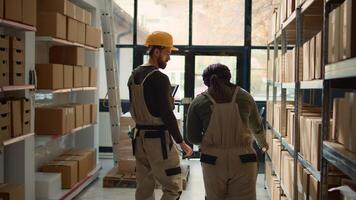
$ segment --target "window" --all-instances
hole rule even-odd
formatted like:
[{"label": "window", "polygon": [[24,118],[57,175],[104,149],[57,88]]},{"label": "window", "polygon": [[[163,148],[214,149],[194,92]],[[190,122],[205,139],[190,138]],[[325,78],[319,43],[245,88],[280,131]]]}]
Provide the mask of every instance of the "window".
[{"label": "window", "polygon": [[116,40],[115,38],[117,44],[133,44],[133,14],[134,0],[114,0],[113,6],[114,24],[114,31],[116,36]]},{"label": "window", "polygon": [[264,101],[266,100],[266,96],[267,78],[267,50],[252,50],[251,53],[251,86],[250,90],[252,95],[256,101]]},{"label": "window", "polygon": [[269,36],[271,28],[271,20],[273,9],[273,1],[276,1],[274,0],[252,0],[252,45],[260,45],[264,46],[266,45],[269,38]]},{"label": "window", "polygon": [[198,95],[206,90],[207,88],[204,84],[202,77],[203,72],[205,68],[209,66],[210,64],[219,63],[223,64],[229,67],[232,76],[231,78],[231,82],[236,83],[236,73],[237,57],[235,56],[196,56],[195,59],[195,96]]},{"label": "window", "polygon": [[244,45],[244,11],[245,5],[244,0],[193,0],[193,35],[193,45]]},{"label": "window", "polygon": [[164,31],[168,32],[172,34],[175,45],[188,45],[189,23],[189,0],[171,0],[167,1],[147,0],[139,0],[138,3],[138,44],[144,44],[147,34],[154,31]]}]

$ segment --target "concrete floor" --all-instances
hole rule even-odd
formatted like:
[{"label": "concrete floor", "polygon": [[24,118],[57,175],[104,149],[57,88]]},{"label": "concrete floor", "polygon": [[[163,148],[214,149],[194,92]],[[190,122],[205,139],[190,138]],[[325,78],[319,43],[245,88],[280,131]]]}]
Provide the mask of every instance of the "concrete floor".
[{"label": "concrete floor", "polygon": [[[112,200],[117,199],[134,200],[135,189],[119,188],[102,188],[102,179],[111,168],[112,168],[113,164],[112,160],[108,159],[103,159],[101,162],[103,169],[101,170],[99,179],[93,183],[75,199],[82,200]],[[202,173],[200,163],[198,160],[190,160],[182,162],[185,163],[189,162],[191,168],[190,175],[188,183],[187,188],[183,193],[180,199],[183,200],[204,200],[205,193],[203,184]],[[269,200],[267,193],[264,188],[264,175],[260,174],[259,173],[257,183],[257,200]],[[156,190],[155,193],[156,199],[160,199],[162,193],[160,190]]]}]

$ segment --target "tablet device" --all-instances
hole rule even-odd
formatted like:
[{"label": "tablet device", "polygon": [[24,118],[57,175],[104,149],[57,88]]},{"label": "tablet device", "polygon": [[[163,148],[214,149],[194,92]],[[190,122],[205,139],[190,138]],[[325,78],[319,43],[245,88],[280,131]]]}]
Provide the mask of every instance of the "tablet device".
[{"label": "tablet device", "polygon": [[179,85],[172,85],[171,88],[171,92],[170,92],[173,97],[174,97],[178,90]]}]

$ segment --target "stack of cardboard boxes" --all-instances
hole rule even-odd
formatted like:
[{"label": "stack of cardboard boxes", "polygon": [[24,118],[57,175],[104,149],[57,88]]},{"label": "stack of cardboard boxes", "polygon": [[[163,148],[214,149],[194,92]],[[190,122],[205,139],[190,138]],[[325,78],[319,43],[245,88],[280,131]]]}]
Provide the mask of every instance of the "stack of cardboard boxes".
[{"label": "stack of cardboard boxes", "polygon": [[30,100],[26,99],[22,99],[20,100],[4,101],[0,103],[0,142],[32,132],[31,131],[31,104]]},{"label": "stack of cardboard boxes", "polygon": [[293,196],[294,192],[294,160],[292,156],[286,151],[281,151],[281,168],[280,166],[281,172],[281,182],[284,187],[285,191],[284,191],[289,197]]},{"label": "stack of cardboard boxes", "polygon": [[344,145],[345,149],[355,154],[356,154],[356,137],[354,133],[356,129],[356,93],[351,91],[350,93],[346,93],[344,98],[334,98],[333,107],[333,116],[334,122],[332,128],[332,134],[330,139]]},{"label": "stack of cardboard boxes", "polygon": [[77,183],[85,179],[88,175],[96,166],[96,149],[73,149],[66,152],[58,157],[53,161],[44,166],[39,170],[42,172],[57,173],[61,173],[61,181],[62,189],[69,189],[73,187]]},{"label": "stack of cardboard boxes", "polygon": [[43,135],[62,135],[70,133],[73,129],[82,127],[82,126],[96,123],[97,115],[97,108],[96,104],[76,104],[72,105],[68,105],[48,107],[40,107],[36,108],[35,113],[35,130],[36,134]]},{"label": "stack of cardboard boxes", "polygon": [[78,6],[69,1],[65,0],[54,0],[50,1],[44,0],[38,0],[38,28],[36,34],[39,36],[48,36],[61,39],[67,40],[71,42],[77,43],[97,48],[101,47],[101,30],[91,26],[92,22],[92,17],[89,11]]},{"label": "stack of cardboard boxes", "polygon": [[356,40],[353,36],[356,32],[356,3],[351,0],[346,0],[341,6],[337,7],[332,11],[330,12],[329,17],[329,26],[328,45],[329,43],[328,50],[328,63],[333,63],[342,60],[354,57],[356,56]]},{"label": "stack of cardboard boxes", "polygon": [[[36,64],[36,70],[38,79],[37,88],[40,89],[49,89],[53,90],[66,88],[65,89],[73,88],[86,87],[96,87],[97,83],[97,73],[95,68],[85,66],[85,51],[82,47],[66,46],[54,46],[50,48],[49,62],[54,64]],[[62,76],[57,75],[62,73]]]},{"label": "stack of cardboard boxes", "polygon": [[303,78],[302,80],[306,81],[310,80],[321,79],[322,77],[321,66],[322,60],[321,56],[322,48],[322,32],[319,32],[316,36],[312,37],[311,40],[308,41],[303,44],[303,74]]},{"label": "stack of cardboard boxes", "polygon": [[135,171],[136,164],[135,163],[135,158],[133,154],[131,138],[129,138],[128,134],[131,129],[135,127],[135,122],[131,116],[128,113],[120,117],[120,123],[119,146],[119,150],[118,156],[119,154],[118,169],[118,173],[124,174],[128,174],[136,172]]},{"label": "stack of cardboard boxes", "polygon": [[1,0],[0,3],[0,18],[5,18],[5,19],[25,24],[32,26],[36,26],[36,14],[37,4],[36,0]]},{"label": "stack of cardboard boxes", "polygon": [[0,38],[0,86],[15,85],[25,85],[25,45],[24,41],[20,38],[6,35],[1,35]]}]

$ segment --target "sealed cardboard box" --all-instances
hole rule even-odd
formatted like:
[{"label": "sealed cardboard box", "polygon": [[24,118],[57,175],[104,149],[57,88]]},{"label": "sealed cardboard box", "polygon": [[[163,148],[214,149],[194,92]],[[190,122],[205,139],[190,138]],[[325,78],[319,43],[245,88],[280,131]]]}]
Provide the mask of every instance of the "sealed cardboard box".
[{"label": "sealed cardboard box", "polygon": [[10,47],[10,49],[14,49],[25,50],[25,42],[22,38],[16,37],[11,36],[9,41]]},{"label": "sealed cardboard box", "polygon": [[0,114],[8,113],[12,112],[11,111],[10,101],[0,101]]},{"label": "sealed cardboard box", "polygon": [[89,75],[90,77],[90,71],[89,73],[90,68],[88,67],[83,66],[81,69],[82,69],[82,84],[80,84],[84,87],[88,87],[90,84],[90,79]]},{"label": "sealed cardboard box", "polygon": [[64,68],[63,80],[64,82],[64,88],[73,88],[73,66],[69,65],[65,65],[63,66]]},{"label": "sealed cardboard box", "polygon": [[77,34],[78,28],[78,22],[75,20],[68,17],[67,18],[67,40],[73,42],[77,42],[78,40],[78,32]]},{"label": "sealed cardboard box", "polygon": [[62,189],[69,189],[73,187],[77,182],[78,172],[78,165],[76,161],[54,161],[44,166],[41,169],[42,172],[52,172],[61,173],[62,185]]},{"label": "sealed cardboard box", "polygon": [[69,1],[67,1],[66,4],[66,8],[67,16],[73,19],[75,19],[76,13],[76,5]]},{"label": "sealed cardboard box", "polygon": [[8,126],[4,126],[0,127],[0,142],[6,141],[7,140],[11,138],[11,127],[10,125]]},{"label": "sealed cardboard box", "polygon": [[64,155],[62,155],[54,160],[61,161],[73,161],[77,162],[78,169],[77,167],[78,174],[77,179],[78,182],[82,180],[87,177],[88,173],[88,161],[89,161],[87,157],[83,156]]},{"label": "sealed cardboard box", "polygon": [[5,11],[5,19],[11,20],[14,21],[21,22],[22,20],[22,0],[5,0],[5,7],[4,5]]},{"label": "sealed cardboard box", "polygon": [[335,122],[335,133],[337,141],[338,142],[342,144],[345,144],[347,138],[349,133],[350,133],[351,125],[349,122],[349,119],[351,115],[351,106],[347,99],[343,98],[342,98],[337,101],[336,102],[336,107],[334,107],[334,112],[336,112],[337,118],[334,118]]},{"label": "sealed cardboard box", "polygon": [[26,24],[33,26],[36,26],[37,2],[37,0],[22,0],[22,21],[25,25]]},{"label": "sealed cardboard box", "polygon": [[74,128],[75,130],[75,111],[74,107],[69,105],[64,105],[66,106],[60,106],[63,110],[64,108],[65,122],[65,133],[70,133]]},{"label": "sealed cardboard box", "polygon": [[10,76],[9,61],[9,54],[8,49],[3,48],[1,49],[0,47],[0,86],[6,86],[10,84],[10,79],[9,81]]},{"label": "sealed cardboard box", "polygon": [[66,17],[63,15],[59,13],[45,12],[39,12],[38,15],[38,22],[36,35],[39,36],[48,36],[61,39],[66,39],[67,27],[66,23],[67,25]]},{"label": "sealed cardboard box", "polygon": [[310,67],[309,76],[309,80],[314,80],[315,78],[315,57],[316,53],[315,50],[316,44],[315,37],[312,37],[310,41],[309,40],[310,44],[309,61],[309,69]]},{"label": "sealed cardboard box", "polygon": [[310,68],[310,42],[308,41],[304,43],[303,48],[303,79],[304,81],[309,80]]},{"label": "sealed cardboard box", "polygon": [[88,173],[93,170],[96,166],[96,150],[93,148],[87,148],[85,149],[72,149],[64,153],[63,155],[83,156],[87,158],[88,160]]},{"label": "sealed cardboard box", "polygon": [[76,8],[75,19],[80,22],[85,23],[85,13],[84,9],[78,6],[77,7],[76,5],[75,10]]},{"label": "sealed cardboard box", "polygon": [[30,111],[31,109],[31,100],[29,99],[22,99],[21,101],[22,105],[22,109],[23,113],[28,113],[25,111]]},{"label": "sealed cardboard box", "polygon": [[348,133],[345,137],[345,145],[344,145],[346,149],[354,153],[356,153],[356,135],[351,133],[353,133],[353,130],[356,130],[356,122],[355,124],[356,116],[356,93],[354,92],[350,92],[346,93],[345,97],[348,102],[350,110],[349,113],[350,116],[345,118],[345,121],[347,118],[351,120],[348,120],[348,127],[350,129],[345,131]]},{"label": "sealed cardboard box", "polygon": [[86,31],[85,24],[81,22],[78,22],[77,25],[77,42],[81,44],[85,44]]},{"label": "sealed cardboard box", "polygon": [[85,18],[84,22],[85,21],[84,23],[87,25],[91,25],[92,21],[91,23],[92,19],[91,12],[90,12],[86,10],[84,10]]},{"label": "sealed cardboard box", "polygon": [[97,85],[97,72],[95,68],[91,67],[90,70],[90,82],[89,80],[90,84],[89,82],[90,87],[96,87]]},{"label": "sealed cardboard box", "polygon": [[329,27],[328,46],[328,63],[333,63],[339,60],[339,50],[340,30],[340,8],[338,7],[329,13]]},{"label": "sealed cardboard box", "polygon": [[63,65],[59,64],[38,64],[36,65],[37,81],[37,88],[40,89],[60,89],[64,88],[64,83],[63,78],[65,78],[59,74],[64,74]]},{"label": "sealed cardboard box", "polygon": [[10,126],[11,124],[11,113],[2,113],[4,114],[0,114],[0,127]]},{"label": "sealed cardboard box", "polygon": [[74,65],[83,66],[84,64],[84,55],[85,53],[84,48],[71,46],[53,46],[50,48],[50,52],[49,59],[51,63],[56,63],[68,65]]},{"label": "sealed cardboard box", "polygon": [[311,156],[310,161],[312,165],[315,169],[320,170],[320,145],[321,127],[322,123],[321,119],[315,119],[312,121],[311,144]]},{"label": "sealed cardboard box", "polygon": [[62,134],[66,133],[66,117],[65,112],[66,110],[62,108],[50,107],[37,107],[35,111],[35,133],[41,135],[55,135]]},{"label": "sealed cardboard box", "polygon": [[20,61],[15,61],[17,62],[11,62],[10,65],[10,71],[9,75],[10,79],[10,84],[13,85],[24,85],[25,83],[25,70],[24,63]]},{"label": "sealed cardboard box", "polygon": [[82,77],[83,79],[82,72],[82,68],[79,66],[74,66],[73,69],[74,69],[73,72],[73,84],[74,88],[82,87]]},{"label": "sealed cardboard box", "polygon": [[98,48],[100,48],[101,44],[101,30],[91,26],[87,25],[86,26],[86,45]]},{"label": "sealed cardboard box", "polygon": [[90,124],[91,118],[91,104],[84,104],[83,107],[83,124],[85,125]]},{"label": "sealed cardboard box", "polygon": [[322,44],[322,32],[320,32],[316,35],[315,42],[315,79],[321,79],[322,77],[322,49],[323,51]]},{"label": "sealed cardboard box", "polygon": [[31,132],[31,109],[30,104],[31,104],[29,99],[22,99],[21,102],[22,118],[21,122],[22,121],[23,130],[23,134],[26,134]]},{"label": "sealed cardboard box", "polygon": [[21,108],[21,101],[19,100],[15,100],[11,101],[11,131],[12,129],[11,136],[14,137],[21,136],[22,134],[22,130],[21,115],[22,117]]},{"label": "sealed cardboard box", "polygon": [[90,111],[90,116],[91,120],[90,118],[90,123],[94,124],[95,123],[97,122],[97,105],[95,104],[91,104]]},{"label": "sealed cardboard box", "polygon": [[84,115],[84,108],[82,104],[75,104],[77,105],[73,105],[75,109],[75,127],[77,128],[83,126],[84,122],[83,120],[85,119],[83,119]]},{"label": "sealed cardboard box", "polygon": [[25,199],[25,193],[23,185],[17,184],[2,184],[4,185],[0,185],[0,199],[5,200],[21,200]]},{"label": "sealed cardboard box", "polygon": [[311,176],[307,169],[303,169],[302,185],[303,191],[303,199],[308,199],[308,198],[310,191],[310,176]]},{"label": "sealed cardboard box", "polygon": [[318,200],[319,196],[319,183],[317,179],[313,176],[308,176],[310,177],[309,192],[309,200]]},{"label": "sealed cardboard box", "polygon": [[0,48],[3,48],[8,49],[9,47],[9,36],[7,35],[0,34]]},{"label": "sealed cardboard box", "polygon": [[50,0],[52,1],[44,0],[37,0],[38,2],[38,11],[51,12],[55,12],[59,13],[63,15],[67,15],[67,0]]},{"label": "sealed cardboard box", "polygon": [[356,34],[356,3],[351,0],[345,0],[345,1],[340,7],[340,27],[341,25],[340,32],[340,52],[339,50],[340,55],[339,58],[342,59],[347,59],[356,56],[356,41],[355,37],[351,37]]}]

